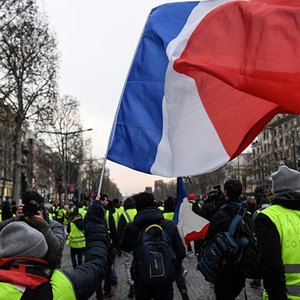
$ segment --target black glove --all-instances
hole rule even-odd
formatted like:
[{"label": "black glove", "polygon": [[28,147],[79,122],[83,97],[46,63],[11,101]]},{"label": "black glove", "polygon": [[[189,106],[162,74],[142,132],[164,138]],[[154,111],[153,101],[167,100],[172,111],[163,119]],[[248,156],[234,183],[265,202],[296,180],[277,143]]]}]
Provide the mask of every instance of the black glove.
[{"label": "black glove", "polygon": [[99,223],[104,224],[105,211],[100,201],[98,200],[96,200],[89,206],[88,211],[85,217],[85,222],[95,222]]}]

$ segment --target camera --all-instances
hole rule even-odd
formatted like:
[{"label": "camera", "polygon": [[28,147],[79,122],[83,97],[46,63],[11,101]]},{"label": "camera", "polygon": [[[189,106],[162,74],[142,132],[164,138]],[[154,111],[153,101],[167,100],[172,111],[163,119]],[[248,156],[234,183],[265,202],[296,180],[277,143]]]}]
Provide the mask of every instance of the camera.
[{"label": "camera", "polygon": [[35,200],[31,200],[30,202],[24,205],[23,210],[24,216],[31,216],[38,215],[38,211],[40,210],[40,206]]},{"label": "camera", "polygon": [[224,194],[221,189],[221,186],[219,185],[217,185],[213,187],[213,190],[208,193],[208,201],[213,201],[217,202],[220,201],[224,201],[225,199]]}]

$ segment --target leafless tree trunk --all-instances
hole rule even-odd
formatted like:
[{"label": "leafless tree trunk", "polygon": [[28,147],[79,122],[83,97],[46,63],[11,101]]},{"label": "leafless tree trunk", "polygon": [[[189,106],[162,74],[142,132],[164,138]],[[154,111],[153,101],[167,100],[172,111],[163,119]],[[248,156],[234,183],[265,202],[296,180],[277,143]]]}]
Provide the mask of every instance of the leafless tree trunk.
[{"label": "leafless tree trunk", "polygon": [[14,160],[13,200],[18,201],[20,197],[22,166],[22,137],[24,128],[39,121],[47,120],[52,110],[50,105],[56,101],[56,82],[57,64],[58,56],[56,50],[56,43],[55,39],[51,33],[49,33],[48,25],[45,21],[43,16],[39,14],[34,0],[8,0],[0,2],[0,26],[1,30],[0,41],[0,99],[1,103],[0,110],[0,115],[3,109],[9,109],[11,119],[15,121],[14,132],[15,151]]}]

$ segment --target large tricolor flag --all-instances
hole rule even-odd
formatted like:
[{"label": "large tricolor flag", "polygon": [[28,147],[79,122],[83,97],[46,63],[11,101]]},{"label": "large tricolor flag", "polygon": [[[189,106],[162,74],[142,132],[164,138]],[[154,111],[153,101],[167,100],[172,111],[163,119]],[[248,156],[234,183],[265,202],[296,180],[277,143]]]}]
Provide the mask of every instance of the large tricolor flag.
[{"label": "large tricolor flag", "polygon": [[186,193],[184,183],[182,177],[177,177],[177,200],[176,207],[173,220],[177,225],[179,233],[182,238],[187,245],[192,241],[202,239],[204,238],[207,231],[209,225],[209,221],[198,215],[193,212],[191,207],[186,196]]},{"label": "large tricolor flag", "polygon": [[279,113],[300,113],[300,1],[288,0],[260,0],[238,1],[210,0],[212,1],[172,3],[156,7],[150,14],[137,48],[121,98],[110,139],[107,158],[118,163],[143,172],[169,177],[174,177],[199,174],[214,170],[222,166],[242,152],[273,117]]}]

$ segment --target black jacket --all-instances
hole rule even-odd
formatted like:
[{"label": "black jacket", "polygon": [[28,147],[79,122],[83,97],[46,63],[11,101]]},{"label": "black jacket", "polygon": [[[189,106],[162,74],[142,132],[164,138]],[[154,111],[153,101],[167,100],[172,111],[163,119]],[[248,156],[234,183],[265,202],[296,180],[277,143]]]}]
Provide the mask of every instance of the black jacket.
[{"label": "black jacket", "polygon": [[[287,299],[286,291],[285,274],[284,268],[281,256],[281,248],[280,237],[276,227],[269,217],[261,213],[255,218],[255,225],[258,242],[258,248],[260,256],[260,264],[261,264],[264,286],[268,294],[270,300],[274,299],[278,300]],[[300,199],[299,195],[295,195],[298,199],[293,199],[290,197],[285,197],[283,196],[274,198],[271,205],[279,205],[294,210],[300,210]]]},{"label": "black jacket", "polygon": [[85,257],[85,262],[73,270],[64,272],[70,280],[73,285],[77,299],[89,299],[95,291],[99,284],[104,278],[107,266],[106,256],[107,258],[107,236],[105,228],[103,224],[104,220],[104,212],[98,213],[103,210],[102,206],[99,201],[94,201],[90,206],[87,214],[85,218],[85,236],[86,240]]},{"label": "black jacket", "polygon": [[126,226],[127,222],[123,214],[122,214],[119,219],[117,230],[118,241],[119,239],[119,242],[122,238],[123,233]]},{"label": "black jacket", "polygon": [[232,219],[236,214],[238,210],[238,207],[235,202],[226,202],[229,204],[224,207],[224,208],[217,210],[217,211],[212,218],[204,240],[206,242],[210,241],[210,240],[220,232],[223,232],[227,230]]},{"label": "black jacket", "polygon": [[163,212],[157,208],[147,207],[140,211],[139,211],[135,217],[133,222],[127,224],[124,230],[121,241],[120,245],[122,250],[129,252],[135,250],[139,233],[143,229],[152,224],[161,224],[164,229],[168,234],[170,238],[176,258],[175,263],[175,267],[178,271],[180,269],[182,261],[185,256],[185,248],[182,241],[175,223],[169,220],[165,220],[163,216]]}]

